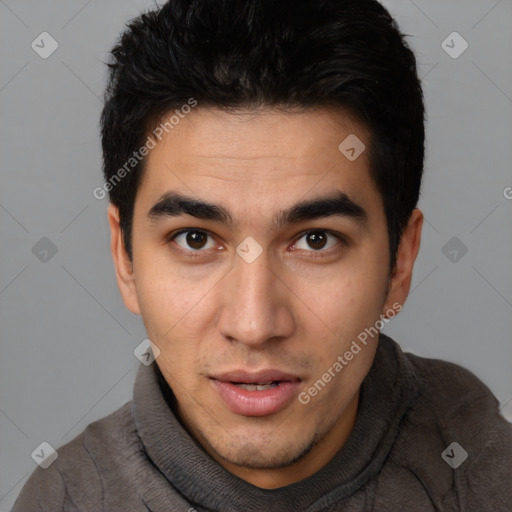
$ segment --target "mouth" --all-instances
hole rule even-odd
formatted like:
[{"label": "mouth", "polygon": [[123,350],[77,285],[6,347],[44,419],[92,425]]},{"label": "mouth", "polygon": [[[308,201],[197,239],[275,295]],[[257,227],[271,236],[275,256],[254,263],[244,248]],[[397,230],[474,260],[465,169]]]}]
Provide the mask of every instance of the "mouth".
[{"label": "mouth", "polygon": [[210,377],[214,390],[226,407],[236,414],[247,416],[264,416],[277,413],[286,407],[297,393],[301,383],[301,379],[294,375],[270,369],[252,373],[237,371],[225,373]]},{"label": "mouth", "polygon": [[248,391],[263,391],[269,389],[276,388],[274,387],[278,386],[281,381],[274,381],[270,383],[261,383],[249,384],[232,382],[230,383],[242,389],[244,389]]}]

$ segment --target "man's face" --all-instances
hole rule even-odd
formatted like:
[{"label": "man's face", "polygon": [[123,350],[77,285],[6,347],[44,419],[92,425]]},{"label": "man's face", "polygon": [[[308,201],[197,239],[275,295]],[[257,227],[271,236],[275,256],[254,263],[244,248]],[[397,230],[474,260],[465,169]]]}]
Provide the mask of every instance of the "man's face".
[{"label": "man's face", "polygon": [[[176,396],[181,421],[213,457],[227,465],[251,468],[277,468],[294,462],[323,439],[349,433],[355,418],[359,388],[373,361],[378,337],[370,339],[352,359],[313,396],[307,392],[345,354],[360,333],[375,323],[390,305],[386,300],[389,273],[388,238],[383,202],[370,176],[366,151],[352,162],[337,148],[347,136],[354,134],[369,147],[369,140],[361,127],[342,114],[324,110],[295,113],[270,112],[235,114],[198,106],[149,152],[145,173],[137,193],[133,222],[133,292],[122,293],[130,310],[141,314],[149,337],[161,352],[156,362]],[[230,214],[232,225],[222,219],[199,218],[190,214],[176,214],[176,205],[162,204],[147,213],[170,192],[217,205]],[[335,206],[336,214],[316,217],[310,208],[302,217],[289,219],[281,213],[298,204],[341,194],[346,195]],[[259,389],[239,383],[268,383]]]}]

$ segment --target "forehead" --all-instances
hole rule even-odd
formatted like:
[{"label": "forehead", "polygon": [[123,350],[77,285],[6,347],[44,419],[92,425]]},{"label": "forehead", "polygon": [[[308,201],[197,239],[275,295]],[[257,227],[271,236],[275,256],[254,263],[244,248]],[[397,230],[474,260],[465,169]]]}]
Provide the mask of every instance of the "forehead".
[{"label": "forehead", "polygon": [[213,108],[202,108],[198,106],[165,133],[148,154],[144,172],[137,194],[137,202],[141,203],[147,212],[167,191],[178,191],[182,194],[225,206],[236,217],[258,215],[274,219],[277,211],[286,204],[320,196],[330,195],[335,191],[341,192],[357,203],[380,203],[380,197],[370,176],[368,154],[370,140],[367,130],[347,113],[325,109],[318,109],[299,112],[278,110],[226,112]]}]

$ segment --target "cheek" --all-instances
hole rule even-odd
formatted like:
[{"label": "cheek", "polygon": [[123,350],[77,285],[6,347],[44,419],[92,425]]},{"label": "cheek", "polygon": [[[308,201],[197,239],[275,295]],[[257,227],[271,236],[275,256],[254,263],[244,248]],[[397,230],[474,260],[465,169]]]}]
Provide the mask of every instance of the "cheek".
[{"label": "cheek", "polygon": [[148,336],[160,348],[159,365],[167,369],[170,377],[175,376],[182,382],[191,375],[190,369],[197,366],[199,354],[199,344],[210,321],[211,313],[208,307],[208,293],[214,294],[213,288],[218,279],[211,275],[198,279],[193,271],[187,273],[179,272],[168,265],[154,265],[148,258],[147,265],[140,265],[140,270],[135,277],[141,313]]},{"label": "cheek", "polygon": [[[309,338],[318,341],[306,349],[310,354],[310,358],[314,363],[314,370],[311,375],[314,381],[330,369],[336,375],[328,386],[328,390],[319,394],[318,407],[330,407],[329,403],[341,401],[356,391],[358,385],[366,373],[373,360],[377,337],[368,335],[368,330],[380,317],[381,307],[384,299],[385,281],[382,277],[382,273],[375,264],[363,265],[359,268],[353,268],[344,276],[339,272],[329,280],[325,280],[323,288],[319,288],[309,302],[315,314],[308,313],[307,317],[303,319],[304,323],[303,327]],[[311,290],[310,282],[306,279],[301,287]],[[324,376],[329,379],[329,375]]]},{"label": "cheek", "polygon": [[147,318],[150,322],[161,334],[170,334],[174,331],[179,330],[182,325],[190,322],[201,310],[201,304],[206,292],[212,286],[208,286],[209,280],[200,280],[192,273],[178,272],[176,268],[171,267],[167,264],[163,264],[149,258],[146,263],[141,262],[140,269],[136,276],[136,284],[139,301],[143,318]]},{"label": "cheek", "polygon": [[338,339],[347,339],[356,334],[379,316],[381,307],[384,300],[385,282],[382,270],[373,262],[368,261],[367,264],[334,269],[330,275],[323,275],[321,279],[315,279],[315,276],[308,275],[296,282],[299,297],[304,297],[305,313],[304,321],[310,322],[309,329],[313,326],[316,331],[325,331],[326,334]]}]

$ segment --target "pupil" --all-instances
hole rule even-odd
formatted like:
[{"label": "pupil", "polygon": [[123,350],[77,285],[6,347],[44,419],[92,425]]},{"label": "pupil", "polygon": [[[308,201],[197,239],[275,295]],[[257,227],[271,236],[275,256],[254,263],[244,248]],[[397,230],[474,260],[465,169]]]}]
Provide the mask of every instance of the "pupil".
[{"label": "pupil", "polygon": [[200,249],[204,244],[205,238],[206,238],[206,234],[202,232],[198,231],[190,231],[187,235],[186,240],[188,245],[196,249]]},{"label": "pupil", "polygon": [[326,237],[324,233],[322,232],[316,231],[309,233],[309,234],[307,238],[308,244],[314,249],[320,249],[324,247],[326,242]]}]

